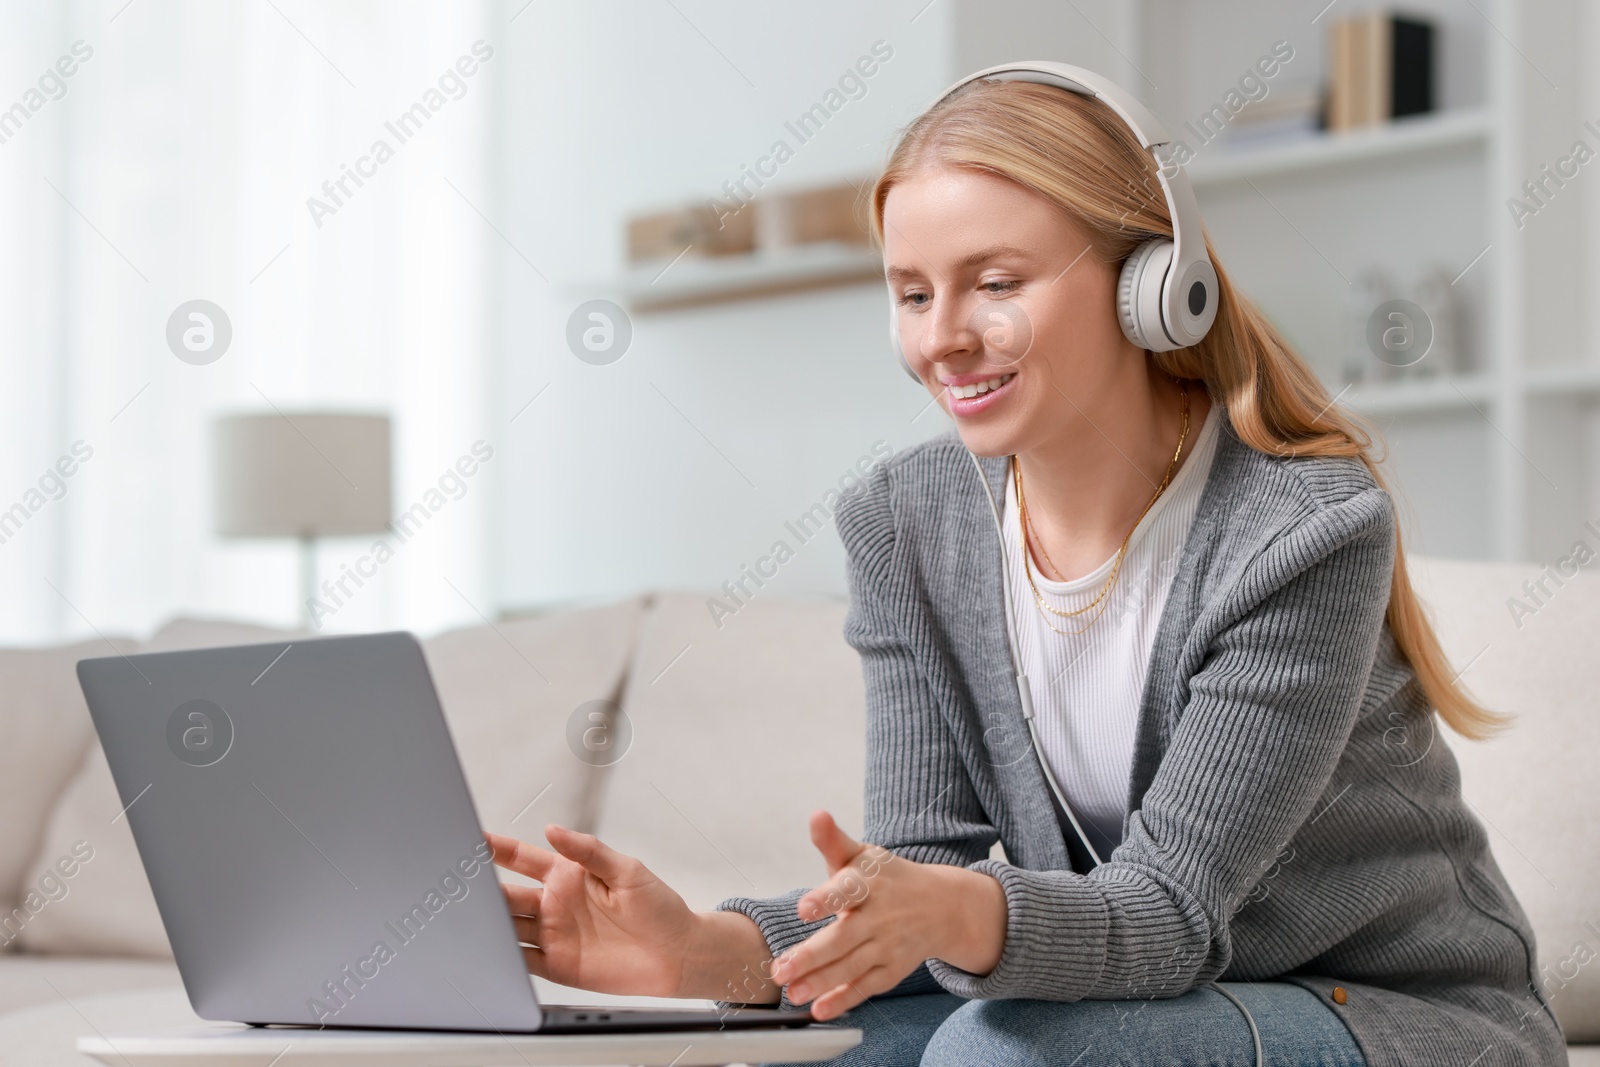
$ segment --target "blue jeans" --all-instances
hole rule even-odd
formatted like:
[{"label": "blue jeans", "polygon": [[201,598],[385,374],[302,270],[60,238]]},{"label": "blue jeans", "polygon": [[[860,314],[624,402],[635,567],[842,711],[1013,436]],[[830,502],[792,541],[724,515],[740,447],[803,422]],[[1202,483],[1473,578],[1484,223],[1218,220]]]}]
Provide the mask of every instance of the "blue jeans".
[{"label": "blue jeans", "polygon": [[[826,1063],[837,1067],[1081,1067],[1254,1067],[1255,1055],[1248,1023],[1236,1005],[1213,989],[1202,987],[1178,997],[1158,1000],[1053,1002],[1030,1000],[969,1001],[944,993],[871,999],[834,1022],[864,1031],[862,1044]],[[1257,1023],[1267,1067],[1365,1067],[1364,1058],[1344,1023],[1312,992],[1289,982],[1219,983],[1243,1002]]]}]

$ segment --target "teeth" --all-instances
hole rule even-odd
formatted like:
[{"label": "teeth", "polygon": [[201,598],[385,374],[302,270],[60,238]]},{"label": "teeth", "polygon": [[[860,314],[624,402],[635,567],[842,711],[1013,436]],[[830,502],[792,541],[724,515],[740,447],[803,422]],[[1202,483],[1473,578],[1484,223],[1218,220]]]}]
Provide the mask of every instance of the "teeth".
[{"label": "teeth", "polygon": [[951,385],[946,387],[954,398],[973,398],[998,388],[1016,376],[1013,372],[988,380],[963,386]]}]

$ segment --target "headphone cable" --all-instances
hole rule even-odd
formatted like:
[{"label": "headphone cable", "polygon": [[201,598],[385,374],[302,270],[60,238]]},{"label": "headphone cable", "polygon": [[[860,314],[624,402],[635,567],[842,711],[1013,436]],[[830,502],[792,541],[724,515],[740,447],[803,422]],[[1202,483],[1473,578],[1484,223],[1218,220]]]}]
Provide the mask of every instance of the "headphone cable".
[{"label": "headphone cable", "polygon": [[[1001,583],[1007,642],[1021,706],[1034,751],[1049,787],[1066,814],[1080,841],[1098,866],[1103,862],[1084,832],[1048,764],[1037,732],[1030,684],[1022,666],[1015,632],[1005,536],[999,505],[978,457],[968,449],[968,455],[976,468],[993,516],[1001,547],[1002,573]],[[1255,1055],[1255,1067],[1265,1067],[1264,1053],[1257,1025],[1247,1007],[1233,994],[1214,981],[1205,985],[1223,995],[1242,1012],[1249,1026]]]}]

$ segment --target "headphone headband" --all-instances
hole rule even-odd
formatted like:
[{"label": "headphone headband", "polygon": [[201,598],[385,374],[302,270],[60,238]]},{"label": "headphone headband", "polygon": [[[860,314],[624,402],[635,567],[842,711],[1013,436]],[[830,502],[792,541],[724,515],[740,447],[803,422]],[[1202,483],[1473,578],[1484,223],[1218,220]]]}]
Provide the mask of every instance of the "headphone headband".
[{"label": "headphone headband", "polygon": [[1081,67],[1047,61],[1022,61],[993,66],[965,77],[940,94],[935,105],[962,87],[978,80],[1019,81],[1050,85],[1102,101],[1114,111],[1156,159],[1158,175],[1166,199],[1173,228],[1174,266],[1170,276],[1182,279],[1194,261],[1208,259],[1202,238],[1188,238],[1201,232],[1200,214],[1193,190],[1182,167],[1162,158],[1157,150],[1173,141],[1162,123],[1140,100],[1106,77]]},{"label": "headphone headband", "polygon": [[1139,138],[1143,147],[1150,148],[1171,142],[1163,124],[1142,102],[1105,77],[1081,67],[1046,61],[1023,61],[994,66],[969,75],[947,88],[934,102],[934,107],[960,88],[976,80],[1023,81],[1053,85],[1072,92],[1101,99],[1117,113]]}]

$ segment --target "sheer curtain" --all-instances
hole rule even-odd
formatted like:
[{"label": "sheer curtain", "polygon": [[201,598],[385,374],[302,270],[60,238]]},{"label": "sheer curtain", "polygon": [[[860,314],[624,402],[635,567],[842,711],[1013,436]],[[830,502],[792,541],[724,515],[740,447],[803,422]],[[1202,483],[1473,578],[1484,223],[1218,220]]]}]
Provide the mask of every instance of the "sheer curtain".
[{"label": "sheer curtain", "polygon": [[[0,38],[0,138],[0,539],[0,640],[23,643],[98,632],[143,634],[177,612],[293,623],[299,615],[293,545],[220,541],[211,534],[209,422],[223,411],[382,410],[394,419],[395,512],[426,498],[447,503],[326,621],[327,629],[433,628],[493,613],[487,551],[494,461],[472,479],[439,481],[477,442],[498,445],[487,417],[490,277],[509,253],[494,224],[500,212],[487,157],[499,105],[496,45],[507,15],[484,4],[320,4],[299,0],[221,3],[7,3]],[[214,301],[231,321],[232,343],[218,360],[201,366],[179,360],[167,344],[167,320],[182,303]],[[334,578],[372,546],[373,537],[323,542],[319,566]]]}]

